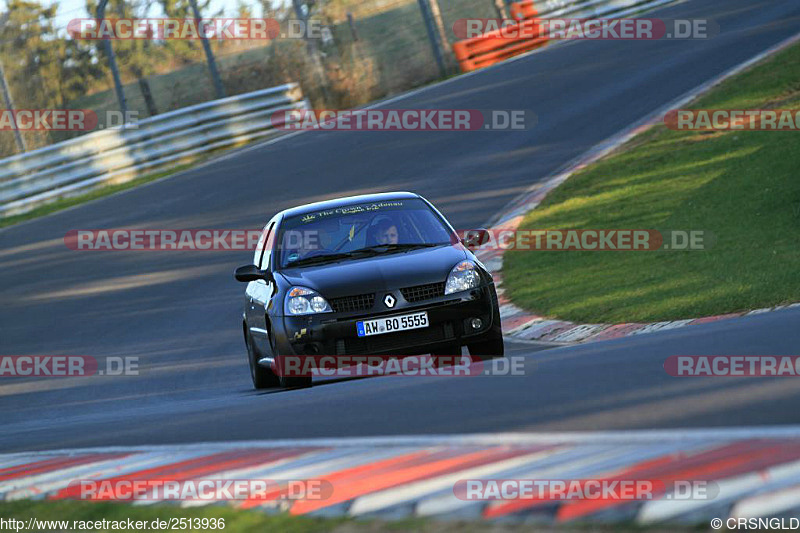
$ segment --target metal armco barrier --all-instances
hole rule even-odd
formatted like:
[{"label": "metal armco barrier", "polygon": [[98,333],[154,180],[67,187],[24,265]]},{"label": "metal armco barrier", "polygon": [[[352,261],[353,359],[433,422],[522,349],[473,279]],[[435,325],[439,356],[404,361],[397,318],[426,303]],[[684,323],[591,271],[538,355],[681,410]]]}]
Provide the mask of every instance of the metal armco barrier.
[{"label": "metal armco barrier", "polygon": [[292,83],[284,85],[191,106],[140,121],[134,127],[101,130],[30,152],[0,160],[0,217],[20,214],[57,199],[76,195],[104,185],[122,183],[175,164],[192,161],[209,152],[281,133],[271,119],[274,113],[287,110],[310,108],[298,84]]},{"label": "metal armco barrier", "polygon": [[[453,49],[462,71],[467,72],[488,66],[536,48],[546,44],[547,39],[531,32],[526,29],[526,35],[517,37],[509,37],[505,29],[498,29],[479,36],[454,43]],[[536,10],[531,1],[512,4],[511,9],[512,17],[516,20],[522,20],[524,14],[530,14],[530,18],[536,17]],[[525,3],[526,9],[521,7]]]},{"label": "metal armco barrier", "polygon": [[523,1],[513,3],[510,8],[511,18],[515,20],[522,20],[535,18],[538,14],[533,0],[525,0]]},{"label": "metal armco barrier", "polygon": [[[520,21],[536,18],[555,18],[560,17],[583,18],[598,17],[619,18],[631,15],[641,11],[674,2],[676,0],[548,0],[544,1],[525,0],[511,4],[511,18]],[[545,45],[549,40],[548,36],[535,34],[527,27],[520,37],[509,37],[508,34],[513,32],[515,24],[511,23],[507,31],[496,30],[483,35],[454,43],[453,49],[462,71],[468,72],[500,62],[509,58]]]}]

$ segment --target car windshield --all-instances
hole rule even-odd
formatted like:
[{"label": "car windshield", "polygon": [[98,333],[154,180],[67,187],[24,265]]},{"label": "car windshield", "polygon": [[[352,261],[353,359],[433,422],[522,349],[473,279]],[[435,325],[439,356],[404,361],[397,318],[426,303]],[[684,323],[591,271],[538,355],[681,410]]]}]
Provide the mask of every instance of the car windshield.
[{"label": "car windshield", "polygon": [[377,202],[344,206],[300,215],[286,219],[281,224],[278,252],[281,269],[388,253],[394,253],[419,248],[452,244],[451,232],[438,215],[422,199],[398,199]]}]

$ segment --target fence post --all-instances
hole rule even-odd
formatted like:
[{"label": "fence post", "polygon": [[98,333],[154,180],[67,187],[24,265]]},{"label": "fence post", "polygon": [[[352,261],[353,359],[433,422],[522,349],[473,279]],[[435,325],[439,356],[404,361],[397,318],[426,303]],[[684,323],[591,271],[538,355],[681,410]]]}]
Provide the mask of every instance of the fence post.
[{"label": "fence post", "polygon": [[353,16],[351,12],[348,12],[347,15],[348,22],[350,29],[353,42],[357,42],[359,39],[355,24],[355,22]]},{"label": "fence post", "polygon": [[158,111],[154,100],[152,94],[149,83],[145,78],[139,77],[138,81],[139,87],[145,102],[147,108],[149,116],[154,116],[158,114]]},{"label": "fence post", "polygon": [[510,6],[510,0],[494,0],[494,6],[498,16],[498,18],[503,19],[507,19],[508,15],[506,9],[507,4]]},{"label": "fence post", "polygon": [[16,125],[16,120],[13,101],[5,78],[5,74],[1,62],[0,65],[0,82],[2,85],[2,91],[7,110],[12,114],[12,122],[14,126],[15,141],[20,152],[26,152],[26,146],[23,138],[19,130]]},{"label": "fence post", "polygon": [[433,54],[439,69],[441,77],[446,77],[447,72],[442,53],[438,40],[436,36],[436,32],[430,11],[428,10],[428,6],[426,0],[418,0],[421,14],[423,18],[430,43],[432,48]]},{"label": "fence post", "polygon": [[[127,105],[122,84],[113,49],[110,39],[106,36],[103,40],[105,50],[109,60],[109,65],[111,69],[118,101],[123,118],[123,128],[125,125],[125,120],[128,115]],[[96,14],[96,18],[101,21],[104,17],[104,13],[108,0],[100,0],[97,7]]]},{"label": "fence post", "polygon": [[[209,70],[215,89],[216,97],[220,99],[225,97],[225,93],[211,48],[207,38],[201,32],[200,37],[207,61]],[[191,5],[194,16],[198,25],[201,19],[201,17],[196,0],[190,0]]]},{"label": "fence post", "polygon": [[[2,62],[0,62],[0,84],[2,87],[3,96],[6,107],[11,114],[12,123],[14,127],[15,139],[18,148],[21,152],[25,152],[26,148],[24,140],[19,130],[16,125],[16,118],[14,114],[14,106],[10,91],[6,80]],[[0,16],[0,30],[4,26],[10,15],[10,11]]]},{"label": "fence post", "polygon": [[451,48],[447,36],[438,2],[438,0],[428,0],[428,4],[434,21],[437,28],[441,47],[444,52],[449,52]]},{"label": "fence post", "polygon": [[303,13],[303,9],[301,4],[301,0],[292,0],[293,8],[298,19],[303,22],[304,38],[306,42],[308,52],[311,56],[317,82],[319,84],[323,97],[326,102],[330,103],[327,85],[327,77],[322,62],[316,40],[309,35],[309,21],[310,11]]}]

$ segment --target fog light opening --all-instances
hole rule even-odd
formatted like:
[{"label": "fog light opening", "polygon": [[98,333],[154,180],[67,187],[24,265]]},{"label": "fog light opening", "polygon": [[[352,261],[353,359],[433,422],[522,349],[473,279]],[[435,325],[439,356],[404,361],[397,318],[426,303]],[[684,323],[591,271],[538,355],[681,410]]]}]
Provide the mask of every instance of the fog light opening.
[{"label": "fog light opening", "polygon": [[481,329],[483,325],[482,319],[478,318],[472,318],[470,321],[470,325],[472,329],[477,330]]}]

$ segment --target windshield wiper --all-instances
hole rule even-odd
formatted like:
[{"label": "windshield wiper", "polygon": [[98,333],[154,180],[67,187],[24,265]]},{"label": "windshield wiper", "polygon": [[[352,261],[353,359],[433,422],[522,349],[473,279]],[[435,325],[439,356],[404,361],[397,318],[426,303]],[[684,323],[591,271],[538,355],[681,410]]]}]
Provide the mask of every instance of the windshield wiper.
[{"label": "windshield wiper", "polygon": [[440,243],[404,243],[402,244],[381,244],[358,249],[350,253],[383,253],[395,251],[403,251],[421,248],[436,247],[444,245]]},{"label": "windshield wiper", "polygon": [[300,266],[305,266],[359,257],[366,257],[396,251],[403,251],[421,248],[435,247],[442,246],[442,243],[416,243],[412,244],[389,244],[377,245],[358,249],[347,252],[320,255],[298,260],[287,264],[284,268],[292,268]]},{"label": "windshield wiper", "polygon": [[302,266],[346,259],[352,257],[351,251],[346,253],[339,253],[319,255],[298,260],[287,264],[284,268],[293,268],[298,266]]}]

